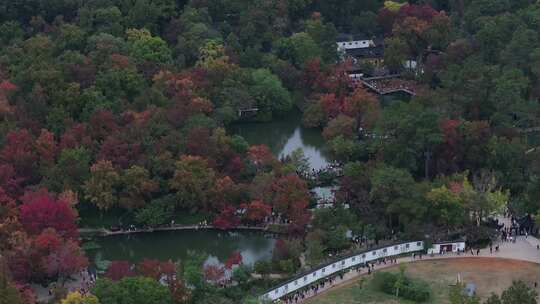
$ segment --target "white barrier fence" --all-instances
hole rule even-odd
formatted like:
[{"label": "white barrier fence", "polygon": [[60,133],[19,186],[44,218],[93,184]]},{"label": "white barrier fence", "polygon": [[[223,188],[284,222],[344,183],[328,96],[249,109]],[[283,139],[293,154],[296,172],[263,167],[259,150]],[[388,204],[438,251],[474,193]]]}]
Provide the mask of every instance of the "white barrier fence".
[{"label": "white barrier fence", "polygon": [[[326,278],[347,269],[383,258],[409,254],[415,252],[423,251],[425,249],[423,241],[413,241],[374,248],[365,251],[354,253],[341,257],[334,261],[326,263],[299,275],[271,289],[261,296],[261,299],[274,301],[309,286],[313,283]],[[427,250],[429,254],[442,254],[448,252],[463,252],[466,247],[465,241],[452,241],[448,242],[441,242],[432,244]]]},{"label": "white barrier fence", "polygon": [[413,241],[370,249],[365,251],[348,255],[331,262],[323,264],[307,272],[301,274],[269,290],[261,296],[261,299],[274,301],[304,288],[315,282],[333,275],[349,268],[356,266],[382,258],[407,254],[424,250],[424,245],[423,241]]}]

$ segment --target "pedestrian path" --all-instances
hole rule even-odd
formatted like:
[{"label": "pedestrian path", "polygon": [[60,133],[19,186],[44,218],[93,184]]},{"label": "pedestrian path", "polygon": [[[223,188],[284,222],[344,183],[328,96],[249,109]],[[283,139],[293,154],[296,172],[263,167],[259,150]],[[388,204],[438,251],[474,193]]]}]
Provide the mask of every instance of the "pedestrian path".
[{"label": "pedestrian path", "polygon": [[[540,250],[535,246],[540,245],[540,240],[531,236],[518,236],[515,242],[503,242],[499,241],[493,244],[491,252],[489,248],[481,249],[478,255],[475,249],[471,255],[471,251],[463,253],[452,253],[441,255],[423,255],[423,259],[415,258],[411,256],[398,258],[396,263],[376,264],[374,270],[375,271],[391,267],[399,264],[430,260],[468,258],[495,258],[519,260],[537,263],[540,263]],[[327,291],[332,289],[341,287],[350,284],[353,280],[357,279],[361,276],[367,274],[367,268],[363,268],[358,272],[352,269],[349,273],[344,274],[342,278],[338,277],[321,287],[315,292],[310,290],[304,294],[304,298],[297,301],[296,303],[301,303],[318,296]],[[500,250],[496,251],[495,249],[498,244]]]},{"label": "pedestrian path", "polygon": [[494,244],[494,246],[499,245],[500,247],[499,252],[495,252],[492,254],[490,254],[489,249],[483,249],[480,254],[480,256],[485,257],[495,257],[513,259],[527,261],[531,262],[540,263],[540,250],[535,246],[540,245],[540,240],[534,237],[530,236],[527,237],[523,236],[518,236],[515,242],[498,242]]},{"label": "pedestrian path", "polygon": [[528,241],[530,245],[537,249],[538,252],[538,246],[540,246],[540,240],[538,238],[529,236],[526,239],[527,243]]},{"label": "pedestrian path", "polygon": [[[162,231],[194,230],[205,230],[222,229],[213,225],[172,225],[168,226],[159,227],[151,228],[137,228],[125,229],[117,230],[113,231],[106,228],[80,228],[79,231],[82,234],[96,234],[103,237],[107,236],[122,235],[130,234],[147,233]],[[288,227],[288,224],[276,223],[271,223],[261,226],[237,226],[227,230],[246,230],[268,232],[277,234],[281,232],[274,228],[279,227]]]}]

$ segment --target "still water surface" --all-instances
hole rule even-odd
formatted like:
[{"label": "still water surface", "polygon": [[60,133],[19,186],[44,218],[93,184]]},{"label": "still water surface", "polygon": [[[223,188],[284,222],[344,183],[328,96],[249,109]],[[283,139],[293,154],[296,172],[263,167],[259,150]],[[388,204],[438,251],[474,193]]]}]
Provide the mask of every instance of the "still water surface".
[{"label": "still water surface", "polygon": [[316,170],[326,167],[330,161],[330,157],[324,149],[324,140],[319,129],[306,128],[302,126],[302,113],[296,110],[279,119],[266,123],[241,123],[232,125],[229,129],[229,133],[240,135],[251,145],[258,145],[263,144],[268,146],[274,154],[279,158],[286,156],[298,148],[302,149],[305,155],[308,159],[311,167]]},{"label": "still water surface", "polygon": [[[217,259],[223,263],[234,251],[239,251],[242,255],[244,263],[250,265],[257,261],[270,259],[275,240],[265,237],[262,233],[242,231],[236,232],[225,232],[214,230],[206,230],[204,231],[177,231],[146,233],[105,237],[95,240],[101,248],[89,251],[91,259],[97,256],[104,260],[125,260],[136,262],[144,258],[149,258],[163,260],[180,260],[185,258],[189,251],[203,252],[209,255],[210,259]],[[308,159],[311,167],[316,170],[326,167],[329,163],[330,158],[323,149],[324,141],[320,130],[304,128],[301,123],[302,114],[298,111],[294,111],[280,119],[266,123],[249,123],[235,124],[229,128],[229,133],[241,135],[251,145],[266,144],[276,156],[282,158],[300,147]]]},{"label": "still water surface", "polygon": [[208,254],[210,258],[216,258],[222,263],[236,251],[240,252],[243,258],[243,263],[250,265],[259,260],[270,259],[275,240],[267,237],[263,233],[244,231],[239,232],[233,231],[226,232],[215,230],[198,230],[184,231],[166,231],[104,237],[94,240],[101,248],[90,251],[90,257],[95,258],[98,254],[102,260],[126,260],[132,262],[136,262],[146,258],[162,260],[181,260],[187,257],[189,251],[193,251]]}]

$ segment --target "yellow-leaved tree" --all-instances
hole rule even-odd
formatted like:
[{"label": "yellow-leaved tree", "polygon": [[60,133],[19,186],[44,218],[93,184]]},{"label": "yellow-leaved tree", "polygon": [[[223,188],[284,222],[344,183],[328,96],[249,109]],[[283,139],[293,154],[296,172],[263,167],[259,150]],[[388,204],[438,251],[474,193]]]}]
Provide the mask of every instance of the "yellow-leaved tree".
[{"label": "yellow-leaved tree", "polygon": [[81,293],[77,292],[70,292],[66,297],[65,299],[61,300],[61,304],[99,304],[99,299],[95,296],[90,294],[86,295],[82,295]]}]

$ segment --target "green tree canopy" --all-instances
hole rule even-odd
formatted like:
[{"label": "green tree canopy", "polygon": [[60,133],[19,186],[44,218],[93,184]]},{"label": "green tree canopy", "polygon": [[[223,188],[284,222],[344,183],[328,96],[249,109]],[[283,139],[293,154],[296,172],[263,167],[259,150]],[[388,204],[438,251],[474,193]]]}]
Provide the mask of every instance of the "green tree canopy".
[{"label": "green tree canopy", "polygon": [[150,61],[163,64],[171,62],[171,51],[165,41],[158,37],[152,36],[148,30],[144,29],[127,29],[127,41],[130,54],[134,58],[139,62]]},{"label": "green tree canopy", "polygon": [[100,303],[107,304],[171,304],[173,303],[169,289],[154,279],[142,277],[128,277],[116,282],[111,281],[108,279],[99,279],[96,284],[92,289],[92,293],[98,297]]}]

